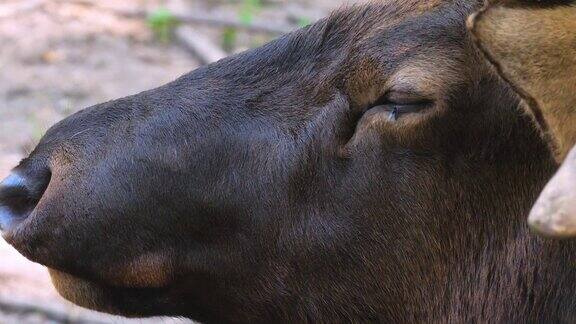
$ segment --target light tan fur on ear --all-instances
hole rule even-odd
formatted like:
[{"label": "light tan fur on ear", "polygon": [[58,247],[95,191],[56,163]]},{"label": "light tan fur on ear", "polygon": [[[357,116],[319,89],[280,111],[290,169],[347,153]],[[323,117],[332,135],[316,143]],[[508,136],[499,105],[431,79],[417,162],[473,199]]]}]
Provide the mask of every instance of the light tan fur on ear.
[{"label": "light tan fur on ear", "polygon": [[558,160],[563,160],[568,152],[576,143],[576,5],[569,6],[537,7],[531,5],[521,6],[517,4],[505,5],[493,4],[469,18],[469,26],[479,46],[505,79],[510,82],[526,101],[536,115],[541,114],[553,138]]},{"label": "light tan fur on ear", "polygon": [[535,3],[526,1],[504,4],[492,3],[469,18],[468,25],[478,46],[494,65],[502,77],[508,81],[525,100],[537,120],[551,140],[551,145],[559,161],[566,159],[564,164],[558,173],[546,187],[530,214],[529,221],[532,228],[542,235],[559,238],[576,237],[576,148],[565,158],[576,142],[576,4],[555,6]]}]

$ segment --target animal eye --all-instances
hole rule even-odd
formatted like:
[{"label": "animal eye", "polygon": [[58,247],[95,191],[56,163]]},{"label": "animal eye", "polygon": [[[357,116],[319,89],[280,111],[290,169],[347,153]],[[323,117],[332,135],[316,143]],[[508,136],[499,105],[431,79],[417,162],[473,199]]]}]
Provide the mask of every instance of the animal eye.
[{"label": "animal eye", "polygon": [[379,99],[376,103],[372,105],[371,109],[376,108],[388,112],[388,119],[391,121],[395,121],[402,116],[406,114],[415,113],[419,112],[428,108],[432,105],[432,101],[416,94],[404,92],[389,92]]}]

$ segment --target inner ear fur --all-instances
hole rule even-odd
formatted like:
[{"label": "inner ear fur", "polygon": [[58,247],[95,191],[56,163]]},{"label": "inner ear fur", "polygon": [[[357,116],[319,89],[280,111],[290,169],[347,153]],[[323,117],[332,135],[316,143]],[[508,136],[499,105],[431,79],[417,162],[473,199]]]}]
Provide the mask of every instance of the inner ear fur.
[{"label": "inner ear fur", "polygon": [[563,1],[511,1],[505,2],[495,1],[490,3],[479,12],[470,17],[468,26],[476,43],[501,76],[508,81],[525,100],[540,125],[550,138],[552,146],[559,161],[564,160],[569,151],[576,143],[576,2]]}]

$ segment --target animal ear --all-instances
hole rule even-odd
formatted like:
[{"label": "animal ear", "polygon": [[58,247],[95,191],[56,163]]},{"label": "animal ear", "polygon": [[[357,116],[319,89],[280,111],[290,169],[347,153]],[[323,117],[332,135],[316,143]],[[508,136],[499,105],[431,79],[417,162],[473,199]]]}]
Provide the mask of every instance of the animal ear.
[{"label": "animal ear", "polygon": [[496,68],[503,78],[507,80],[525,100],[539,123],[551,138],[558,159],[562,161],[576,142],[576,0],[572,4],[565,0],[546,1],[526,0],[516,0],[512,1],[491,1],[480,11],[471,16],[467,22],[476,43],[486,57]]},{"label": "animal ear", "polygon": [[[491,1],[480,11],[469,18],[468,25],[477,45],[503,78],[507,80],[526,102],[540,125],[550,138],[558,160],[562,162],[576,141],[576,0],[539,1],[533,0],[512,0],[504,2],[500,0],[488,0]],[[530,214],[529,221],[532,228],[543,235],[555,237],[576,237],[576,147],[568,156],[560,170],[546,187]]]}]

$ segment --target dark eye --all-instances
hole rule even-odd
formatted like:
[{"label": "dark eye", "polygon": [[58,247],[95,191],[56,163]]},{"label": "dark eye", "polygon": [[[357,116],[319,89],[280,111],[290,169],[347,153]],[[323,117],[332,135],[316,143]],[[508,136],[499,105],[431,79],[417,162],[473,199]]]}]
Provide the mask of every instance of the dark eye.
[{"label": "dark eye", "polygon": [[392,91],[381,97],[371,108],[377,108],[389,112],[389,120],[394,121],[403,115],[413,113],[417,113],[432,106],[432,101],[416,94],[408,92],[398,92]]}]

